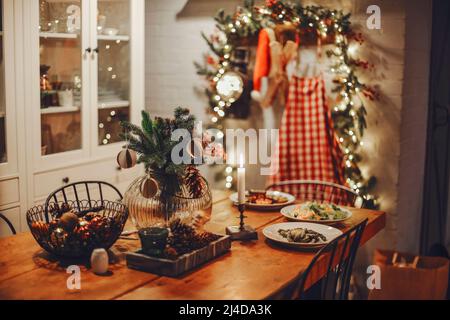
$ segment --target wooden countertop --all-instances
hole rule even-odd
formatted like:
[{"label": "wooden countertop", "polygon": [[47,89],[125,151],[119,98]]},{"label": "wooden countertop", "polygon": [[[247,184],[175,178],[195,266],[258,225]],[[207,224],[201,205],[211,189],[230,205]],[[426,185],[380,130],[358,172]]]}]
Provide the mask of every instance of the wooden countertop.
[{"label": "wooden countertop", "polygon": [[[279,212],[262,212],[248,211],[246,223],[257,229],[259,233],[259,240],[250,242],[233,242],[230,252],[179,278],[163,277],[126,268],[125,252],[139,247],[139,240],[120,240],[112,247],[111,254],[113,261],[110,265],[110,274],[105,276],[96,275],[78,261],[70,261],[58,262],[40,248],[29,232],[0,239],[0,299],[263,299],[273,296],[298,277],[314,256],[314,252],[300,252],[273,246],[267,242],[261,232],[264,226],[276,222],[285,221]],[[214,191],[213,217],[205,229],[222,234],[227,225],[236,225],[238,221],[238,212],[228,199],[228,193],[223,191]],[[359,209],[352,209],[353,216],[344,223],[335,226],[344,231],[367,217],[369,221],[362,238],[361,246],[385,227],[385,213],[378,211]],[[66,273],[66,266],[77,263],[81,269],[81,290],[68,290],[66,283],[70,274]],[[316,272],[316,277],[321,278],[320,272]]]}]

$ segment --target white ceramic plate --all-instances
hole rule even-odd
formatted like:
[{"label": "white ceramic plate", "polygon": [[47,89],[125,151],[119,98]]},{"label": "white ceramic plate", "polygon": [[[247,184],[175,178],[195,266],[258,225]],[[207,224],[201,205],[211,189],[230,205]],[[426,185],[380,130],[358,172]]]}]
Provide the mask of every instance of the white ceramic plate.
[{"label": "white ceramic plate", "polygon": [[292,214],[293,210],[297,207],[305,204],[296,204],[298,205],[293,205],[287,206],[281,209],[281,214],[287,218],[288,220],[302,222],[306,222],[324,224],[331,224],[338,223],[344,221],[348,219],[352,216],[352,212],[349,210],[345,208],[339,207],[342,211],[346,213],[346,217],[342,219],[330,220],[315,220],[303,219],[296,217],[295,218]]},{"label": "white ceramic plate", "polygon": [[[282,196],[286,198],[287,198],[287,202],[276,204],[262,204],[246,203],[246,206],[248,209],[261,210],[267,211],[272,210],[278,210],[283,207],[291,204],[295,202],[295,196],[291,195],[291,194],[278,191],[267,191],[267,195],[270,196]],[[229,198],[233,203],[235,205],[239,204],[238,203],[238,196],[237,192],[232,194],[231,194]]]},{"label": "white ceramic plate", "polygon": [[[265,237],[280,244],[291,247],[298,248],[316,248],[321,247],[325,245],[337,237],[342,235],[342,231],[336,228],[326,225],[314,223],[300,222],[286,222],[284,223],[279,223],[268,226],[263,229],[263,233]],[[327,242],[311,243],[302,243],[290,242],[285,238],[280,235],[278,231],[281,229],[286,230],[296,229],[294,228],[306,228],[320,233],[327,238]]]}]

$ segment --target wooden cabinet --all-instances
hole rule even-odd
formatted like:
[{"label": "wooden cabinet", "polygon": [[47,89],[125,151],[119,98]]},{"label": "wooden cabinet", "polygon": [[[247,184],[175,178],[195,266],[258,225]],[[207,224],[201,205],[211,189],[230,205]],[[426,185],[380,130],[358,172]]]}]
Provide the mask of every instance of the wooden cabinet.
[{"label": "wooden cabinet", "polygon": [[[15,5],[14,1],[2,0],[0,2],[1,19],[0,24],[0,211],[9,219],[16,229],[20,229],[22,216],[21,212],[25,210],[27,205],[24,193],[25,188],[24,179],[25,157],[22,158],[23,152],[24,131],[19,132],[19,119],[22,115],[22,110],[18,103],[21,100],[17,98],[16,90],[17,82],[20,78],[17,74],[18,57],[16,55],[15,44],[19,21],[15,20]],[[0,221],[0,236],[5,235],[10,235],[11,232],[5,222]]]},{"label": "wooden cabinet", "polygon": [[[0,141],[0,208],[13,200],[19,208],[19,225],[15,225],[18,230],[27,230],[25,215],[26,209],[37,203],[42,203],[50,192],[64,184],[81,180],[104,180],[112,183],[124,191],[133,178],[140,174],[141,168],[137,167],[129,170],[119,170],[115,158],[124,143],[121,136],[120,121],[140,122],[140,112],[144,107],[144,0],[23,0],[3,1],[3,16],[2,41],[10,39],[8,43],[3,43],[1,94],[0,114],[5,120],[0,121],[0,134],[7,142]],[[18,29],[11,38],[14,25]],[[7,66],[13,66],[8,70],[3,71]]]}]

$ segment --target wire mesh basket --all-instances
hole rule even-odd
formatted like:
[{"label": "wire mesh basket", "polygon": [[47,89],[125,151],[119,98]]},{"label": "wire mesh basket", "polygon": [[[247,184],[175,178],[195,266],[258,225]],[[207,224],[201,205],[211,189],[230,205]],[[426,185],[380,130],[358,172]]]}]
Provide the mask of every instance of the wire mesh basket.
[{"label": "wire mesh basket", "polygon": [[128,216],[128,209],[123,203],[106,200],[90,200],[63,201],[47,203],[47,206],[36,206],[28,210],[26,217],[28,225],[34,237],[41,247],[50,253],[60,257],[80,257],[90,255],[93,250],[97,248],[109,249],[116,241],[122,232]]}]

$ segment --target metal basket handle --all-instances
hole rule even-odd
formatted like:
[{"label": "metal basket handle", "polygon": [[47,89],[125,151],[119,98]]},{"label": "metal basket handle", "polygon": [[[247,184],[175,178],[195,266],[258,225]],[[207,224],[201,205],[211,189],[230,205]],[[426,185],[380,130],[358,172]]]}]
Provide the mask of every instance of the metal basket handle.
[{"label": "metal basket handle", "polygon": [[44,209],[45,218],[47,223],[49,223],[49,209],[50,203],[54,201],[56,206],[56,210],[60,210],[58,199],[58,195],[60,197],[62,196],[63,201],[59,201],[68,205],[68,200],[66,190],[73,189],[75,197],[75,202],[80,212],[81,211],[77,185],[78,186],[84,185],[90,207],[92,199],[91,200],[90,186],[98,186],[100,195],[100,199],[102,206],[104,199],[104,194],[102,186],[108,187],[115,191],[119,197],[118,201],[122,201],[123,197],[121,193],[115,186],[107,182],[101,181],[80,181],[68,184],[52,192],[47,198],[45,202]]}]

